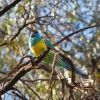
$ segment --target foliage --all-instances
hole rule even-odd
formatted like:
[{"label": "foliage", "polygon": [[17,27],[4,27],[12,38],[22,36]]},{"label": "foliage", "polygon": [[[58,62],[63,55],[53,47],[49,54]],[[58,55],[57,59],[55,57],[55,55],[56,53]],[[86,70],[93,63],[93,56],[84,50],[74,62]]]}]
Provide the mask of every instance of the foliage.
[{"label": "foliage", "polygon": [[[5,100],[8,98],[10,100],[14,98],[17,100],[18,98],[28,100],[26,99],[32,100],[36,99],[45,100],[67,100],[67,99],[71,100],[71,96],[76,100],[90,100],[100,98],[98,94],[100,93],[100,60],[99,62],[100,56],[100,0],[18,0],[18,2],[11,7],[11,4],[17,1],[5,0],[0,0],[0,11],[3,15],[1,15],[0,20],[0,77],[0,91],[19,73],[21,72],[21,68],[25,68],[32,65],[29,61],[33,55],[30,51],[28,45],[28,41],[30,32],[29,28],[31,29],[38,30],[41,35],[45,36],[50,39],[54,45],[58,47],[59,49],[64,55],[70,57],[73,62],[75,66],[79,67],[85,71],[88,75],[90,79],[83,79],[79,76],[76,77],[76,82],[83,82],[78,84],[80,85],[75,87],[77,89],[72,89],[67,86],[63,85],[62,81],[56,78],[52,79],[51,82],[52,87],[50,87],[50,83],[51,73],[47,73],[44,68],[37,68],[29,70],[21,77],[15,83],[12,88],[8,89],[9,91],[4,93],[1,97]],[[67,70],[57,69],[57,74],[59,74],[61,78],[67,78],[66,80],[71,79],[71,72],[65,71]],[[45,65],[50,70],[51,65]],[[17,66],[17,71],[13,70]],[[9,5],[10,9],[5,9],[8,7]],[[73,84],[69,84],[73,86]]]}]

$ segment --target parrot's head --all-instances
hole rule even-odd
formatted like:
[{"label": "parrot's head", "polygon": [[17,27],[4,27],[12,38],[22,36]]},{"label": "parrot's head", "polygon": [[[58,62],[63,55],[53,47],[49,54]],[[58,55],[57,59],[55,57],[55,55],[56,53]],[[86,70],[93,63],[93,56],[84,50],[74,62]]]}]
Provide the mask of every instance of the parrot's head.
[{"label": "parrot's head", "polygon": [[38,31],[34,30],[32,30],[30,35],[29,42],[29,47],[31,48],[37,44],[41,39],[41,38]]},{"label": "parrot's head", "polygon": [[30,38],[40,38],[39,32],[35,30],[32,30],[30,36]]}]

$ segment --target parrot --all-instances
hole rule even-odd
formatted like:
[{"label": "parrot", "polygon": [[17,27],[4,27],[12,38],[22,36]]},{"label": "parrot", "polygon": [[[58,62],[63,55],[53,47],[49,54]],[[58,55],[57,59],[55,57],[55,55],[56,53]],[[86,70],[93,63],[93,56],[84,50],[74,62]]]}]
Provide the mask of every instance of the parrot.
[{"label": "parrot", "polygon": [[[53,44],[47,39],[46,40],[42,37],[40,35],[38,31],[36,30],[31,30],[30,36],[29,39],[29,45],[30,51],[35,55],[33,56],[38,57],[42,54],[43,54],[44,51],[47,50],[47,46],[48,47],[53,50],[56,50]],[[60,67],[58,68],[63,68],[67,70],[72,71],[70,62],[69,61],[65,61],[62,59],[61,58],[59,55],[56,60],[56,62],[55,66]],[[45,58],[41,61],[48,64],[52,64],[52,63],[54,59],[55,54],[53,52],[49,51]],[[80,68],[75,67],[75,73],[79,75],[84,78],[85,78],[89,77],[85,74],[84,70],[83,72]]]}]

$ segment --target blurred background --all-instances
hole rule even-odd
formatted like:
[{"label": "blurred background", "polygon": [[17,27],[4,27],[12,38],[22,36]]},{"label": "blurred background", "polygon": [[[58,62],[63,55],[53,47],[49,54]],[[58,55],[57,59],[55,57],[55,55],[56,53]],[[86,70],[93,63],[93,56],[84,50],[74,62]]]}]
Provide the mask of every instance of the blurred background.
[{"label": "blurred background", "polygon": [[[84,89],[77,90],[77,89],[73,91],[73,93],[75,100],[92,100],[91,98],[95,98],[95,100],[100,100],[100,97],[97,95],[100,94],[100,83],[99,85],[100,79],[100,26],[96,26],[91,28],[91,26],[98,25],[100,25],[100,0],[20,0],[20,2],[1,16],[0,19],[0,80],[6,77],[6,73],[16,66],[22,57],[26,55],[30,55],[35,56],[30,52],[28,44],[30,31],[29,28],[39,31],[40,35],[49,38],[49,39],[58,49],[61,52],[72,60],[75,66],[81,68],[87,75],[88,73],[89,78],[88,80],[84,80],[79,76],[76,77],[76,81],[78,82],[82,81],[84,86],[88,86],[87,91],[84,91]],[[36,100],[40,99],[38,97],[30,88],[31,88],[42,98],[39,100],[61,100],[62,96],[62,86],[60,81],[58,80],[54,80],[54,84],[52,90],[52,98],[50,95],[49,83],[50,75],[43,70],[37,70],[32,70],[23,76],[22,79],[23,81],[19,80],[15,85],[15,86],[28,100]],[[16,95],[19,92],[14,90],[15,94],[11,91],[8,91],[7,93],[2,96],[3,100],[22,100]],[[71,81],[71,73],[65,70],[61,69],[57,69],[60,74],[61,77],[66,76],[64,77]],[[15,1],[9,0],[0,0],[0,11],[1,11],[6,7]],[[65,90],[64,96],[64,100],[68,100],[70,95],[69,90],[67,87]],[[77,31],[79,30],[80,31],[58,43],[60,40],[72,33]],[[3,82],[1,81],[0,82],[0,88],[2,88],[2,86]],[[23,61],[25,62],[28,60],[26,59]],[[45,65],[49,67],[52,65]],[[12,43],[7,43],[10,41]],[[28,83],[29,87],[26,85]],[[13,77],[9,77],[10,79]],[[87,29],[83,29],[86,28],[87,26]]]}]

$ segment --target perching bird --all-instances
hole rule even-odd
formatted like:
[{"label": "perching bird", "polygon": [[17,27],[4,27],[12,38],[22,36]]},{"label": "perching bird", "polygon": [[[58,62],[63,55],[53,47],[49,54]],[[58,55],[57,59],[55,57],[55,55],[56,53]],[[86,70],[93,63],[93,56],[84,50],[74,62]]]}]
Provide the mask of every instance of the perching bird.
[{"label": "perching bird", "polygon": [[[47,48],[47,46],[51,48],[52,49],[56,50],[51,42],[48,40],[45,41],[44,38],[39,35],[38,31],[33,30],[30,35],[29,43],[29,47],[31,51],[35,56],[36,57],[40,56]],[[59,57],[55,60],[58,60],[56,62],[56,66],[61,67],[59,68],[64,68],[70,71],[71,71],[71,65],[69,61],[65,61],[63,60]],[[54,52],[53,54],[50,50],[49,52],[43,60],[43,62],[50,64],[52,64],[54,57]],[[87,76],[81,69],[77,68],[75,68],[75,72],[85,78],[87,78]]]}]

